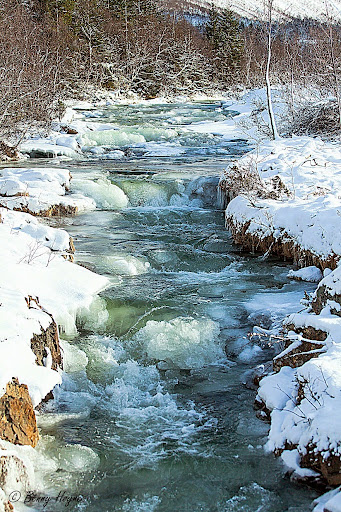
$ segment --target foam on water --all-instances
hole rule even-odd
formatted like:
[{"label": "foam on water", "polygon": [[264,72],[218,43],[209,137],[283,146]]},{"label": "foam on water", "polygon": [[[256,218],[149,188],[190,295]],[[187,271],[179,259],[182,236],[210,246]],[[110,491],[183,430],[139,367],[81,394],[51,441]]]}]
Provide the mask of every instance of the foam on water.
[{"label": "foam on water", "polygon": [[137,333],[136,338],[144,345],[147,355],[151,360],[162,361],[181,369],[196,368],[200,368],[208,364],[215,363],[224,358],[224,354],[223,349],[218,339],[220,330],[219,324],[209,319],[205,318],[196,319],[192,318],[183,318],[179,317],[167,322],[148,321],[146,325]]},{"label": "foam on water", "polygon": [[[94,427],[94,420],[90,420],[94,410],[99,411],[101,416],[106,415],[105,424],[100,423],[98,427],[102,430],[100,442],[106,442],[115,449],[118,459],[124,454],[125,468],[144,468],[155,469],[158,461],[168,457],[170,453],[195,453],[199,450],[195,440],[200,430],[211,427],[211,422],[189,402],[182,406],[177,403],[176,395],[171,394],[166,388],[155,365],[143,365],[132,359],[137,352],[134,344],[125,343],[110,337],[90,336],[80,352],[66,345],[66,362],[75,372],[71,378],[66,377],[61,388],[56,393],[55,402],[47,405],[48,412],[41,423],[45,427],[60,423],[60,418],[52,410],[56,407],[63,410],[63,421],[72,418],[77,419],[78,415],[83,414],[82,424],[89,416],[89,426]],[[39,446],[53,461],[58,451],[62,451],[59,466],[64,468],[67,464],[71,465],[70,472],[76,471],[84,466],[85,470],[95,470],[99,461],[90,447],[83,450],[77,445],[73,450],[70,446],[60,446],[55,440],[46,438]],[[85,374],[83,364],[88,361]],[[77,361],[67,360],[71,357]]]},{"label": "foam on water", "polygon": [[154,512],[157,508],[161,501],[158,496],[152,496],[144,495],[143,500],[133,499],[126,499],[122,507],[122,512]]},{"label": "foam on water", "polygon": [[277,509],[279,502],[278,498],[271,492],[265,489],[256,483],[253,483],[248,486],[241,487],[237,495],[228,500],[221,510],[224,512],[269,512]]}]

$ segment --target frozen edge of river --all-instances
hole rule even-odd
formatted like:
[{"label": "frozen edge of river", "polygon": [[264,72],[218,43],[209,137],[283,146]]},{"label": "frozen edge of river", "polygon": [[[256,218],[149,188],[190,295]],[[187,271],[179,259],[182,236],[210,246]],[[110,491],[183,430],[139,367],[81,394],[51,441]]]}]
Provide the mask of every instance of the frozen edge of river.
[{"label": "frozen edge of river", "polygon": [[[341,417],[337,413],[341,408],[341,267],[339,263],[341,255],[340,227],[341,152],[335,144],[309,137],[293,137],[263,144],[228,167],[220,183],[221,192],[227,203],[226,222],[236,243],[246,251],[259,252],[265,255],[274,254],[294,262],[299,267],[307,267],[304,272],[295,272],[291,275],[303,280],[311,275],[320,273],[320,282],[316,291],[300,313],[289,316],[284,322],[285,335],[284,351],[273,360],[274,373],[261,380],[256,403],[263,416],[270,418],[271,426],[266,449],[281,457],[292,473],[292,478],[313,481],[320,477],[324,483],[338,488],[341,483]],[[316,501],[316,512],[325,511],[337,512],[341,506],[341,492],[334,491]]]}]

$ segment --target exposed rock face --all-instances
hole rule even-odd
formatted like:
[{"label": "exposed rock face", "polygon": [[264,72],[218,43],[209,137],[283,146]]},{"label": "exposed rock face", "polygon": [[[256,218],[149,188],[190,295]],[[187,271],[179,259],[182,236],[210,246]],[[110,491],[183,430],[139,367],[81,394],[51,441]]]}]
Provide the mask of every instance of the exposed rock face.
[{"label": "exposed rock face", "polygon": [[41,327],[41,334],[34,334],[31,340],[31,348],[36,357],[36,364],[44,367],[45,359],[50,355],[52,362],[51,369],[56,370],[62,367],[62,359],[59,341],[58,328],[56,323],[51,315],[41,306],[37,297],[28,296],[26,300],[28,308],[39,308],[51,318],[51,322],[49,326],[46,330]]},{"label": "exposed rock face", "polygon": [[60,350],[58,332],[58,328],[53,318],[50,325],[45,331],[43,328],[41,334],[35,334],[31,340],[31,348],[33,352],[36,356],[36,363],[40,366],[44,366],[44,361],[48,356],[48,351],[45,349],[48,348],[51,356],[52,362],[51,369],[56,370],[62,367],[62,358]]},{"label": "exposed rock face", "polygon": [[76,129],[72,128],[71,127],[67,125],[63,125],[61,128],[61,130],[65,133],[69,134],[74,135],[78,134],[78,131]]},{"label": "exposed rock face", "polygon": [[12,512],[14,509],[13,505],[8,501],[4,504],[4,512]]},{"label": "exposed rock face", "polygon": [[311,326],[307,326],[303,328],[298,327],[293,324],[286,324],[285,328],[289,331],[294,331],[299,334],[301,334],[304,338],[308,340],[324,342],[327,338],[328,334],[324,331],[319,329],[315,329],[315,328]]},{"label": "exposed rock face", "polygon": [[28,387],[24,384],[19,384],[19,380],[13,377],[12,382],[7,384],[6,393],[0,398],[0,438],[10,442],[14,444],[36,446],[39,439],[39,435],[37,427],[36,419],[31,399],[28,391]]},{"label": "exposed rock face", "polygon": [[256,416],[261,420],[265,422],[270,424],[271,422],[271,412],[266,406],[266,405],[263,400],[261,400],[259,396],[257,396],[254,403],[254,408],[256,412]]},{"label": "exposed rock face", "polygon": [[[323,349],[324,345],[322,342],[316,341],[302,340],[298,345],[289,341],[286,344],[285,350],[280,354],[273,359],[273,369],[277,374],[283,366],[288,366],[292,368],[297,368],[301,366],[311,359],[318,357]],[[326,339],[327,335],[323,338]]]},{"label": "exposed rock face", "polygon": [[8,145],[2,141],[0,141],[0,161],[3,160],[12,160],[14,161],[19,160],[20,157],[17,149]]},{"label": "exposed rock face", "polygon": [[[314,299],[312,303],[312,308],[315,314],[320,314],[322,310],[326,305],[328,300],[333,301],[341,305],[341,295],[337,294],[334,294],[324,285],[318,287]],[[331,308],[331,313],[341,317],[341,311],[336,310],[338,309]]]}]

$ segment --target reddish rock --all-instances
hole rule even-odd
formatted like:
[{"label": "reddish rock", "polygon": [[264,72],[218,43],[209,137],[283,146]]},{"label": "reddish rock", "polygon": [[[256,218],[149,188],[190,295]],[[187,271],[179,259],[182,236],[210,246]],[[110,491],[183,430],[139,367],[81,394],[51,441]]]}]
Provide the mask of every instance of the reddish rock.
[{"label": "reddish rock", "polygon": [[36,446],[39,439],[39,435],[33,405],[28,391],[28,387],[24,384],[19,384],[18,379],[13,378],[11,382],[6,385],[6,393],[0,398],[0,438],[15,444]]}]

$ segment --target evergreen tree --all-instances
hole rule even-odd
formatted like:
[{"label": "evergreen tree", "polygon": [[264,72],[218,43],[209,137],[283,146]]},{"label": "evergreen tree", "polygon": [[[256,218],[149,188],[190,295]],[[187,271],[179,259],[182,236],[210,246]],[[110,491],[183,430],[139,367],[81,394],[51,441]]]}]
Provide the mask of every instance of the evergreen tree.
[{"label": "evergreen tree", "polygon": [[58,20],[62,18],[69,26],[72,22],[72,19],[76,4],[76,0],[40,0],[40,4],[42,12],[49,13],[56,19]]},{"label": "evergreen tree", "polygon": [[216,71],[219,79],[229,80],[240,67],[244,49],[243,43],[241,37],[241,31],[240,24],[231,10],[227,9],[219,10],[212,4],[209,14],[209,19],[205,29],[205,34],[212,48]]},{"label": "evergreen tree", "polygon": [[155,0],[108,0],[108,6],[113,12],[118,17],[131,19],[143,15],[153,15],[157,13],[157,6]]}]

